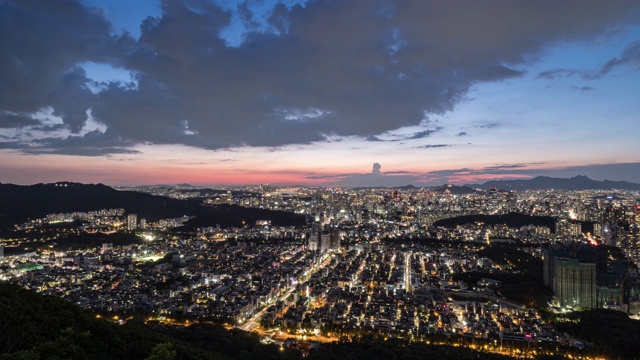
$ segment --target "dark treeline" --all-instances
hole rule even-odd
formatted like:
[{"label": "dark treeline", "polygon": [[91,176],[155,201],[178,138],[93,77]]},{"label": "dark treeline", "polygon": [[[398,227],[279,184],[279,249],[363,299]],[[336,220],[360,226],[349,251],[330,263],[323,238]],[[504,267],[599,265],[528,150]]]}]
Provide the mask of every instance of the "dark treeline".
[{"label": "dark treeline", "polygon": [[434,224],[434,226],[452,227],[452,226],[469,224],[477,222],[482,222],[486,224],[493,225],[504,224],[510,227],[520,227],[530,225],[534,225],[548,227],[551,231],[555,233],[555,218],[548,216],[532,216],[514,212],[502,215],[471,215],[461,216],[438,220]]}]

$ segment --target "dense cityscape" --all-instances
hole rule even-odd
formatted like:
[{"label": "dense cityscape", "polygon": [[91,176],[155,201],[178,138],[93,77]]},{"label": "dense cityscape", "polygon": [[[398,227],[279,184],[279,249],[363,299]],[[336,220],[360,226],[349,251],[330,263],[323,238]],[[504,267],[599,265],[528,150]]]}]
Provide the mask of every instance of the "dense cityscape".
[{"label": "dense cityscape", "polygon": [[[542,353],[581,351],[586,357],[592,344],[555,329],[549,322],[547,312],[559,317],[574,310],[613,309],[636,317],[640,312],[640,273],[637,268],[640,239],[640,192],[627,190],[529,191],[478,190],[450,185],[436,188],[360,189],[258,186],[215,190],[182,186],[120,188],[124,191],[133,191],[180,199],[191,198],[211,207],[229,205],[285,211],[305,215],[306,226],[275,226],[267,219],[237,227],[184,227],[193,216],[164,219],[146,219],[121,208],[51,214],[16,225],[4,235],[0,278],[40,293],[59,297],[120,324],[135,316],[143,316],[147,322],[186,325],[196,322],[213,322],[261,334],[262,341],[307,350],[344,337],[371,334],[437,343],[453,343],[496,353],[532,356]],[[64,246],[65,236],[132,235],[132,243]],[[55,183],[55,187],[83,186],[75,183]]]}]

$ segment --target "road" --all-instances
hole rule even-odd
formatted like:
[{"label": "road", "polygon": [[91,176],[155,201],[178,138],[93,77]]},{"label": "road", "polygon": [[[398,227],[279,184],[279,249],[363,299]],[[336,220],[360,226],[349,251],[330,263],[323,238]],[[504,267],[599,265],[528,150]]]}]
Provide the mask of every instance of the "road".
[{"label": "road", "polygon": [[[295,290],[297,285],[306,283],[310,278],[314,274],[329,264],[331,256],[326,254],[322,261],[318,264],[306,271],[298,284],[292,285],[288,287],[285,293],[277,298],[277,300],[282,301],[286,300]],[[263,308],[250,318],[247,319],[236,327],[242,330],[250,332],[255,330],[259,326],[261,318],[267,310],[269,306],[276,302],[273,299],[272,301],[263,306]]]}]

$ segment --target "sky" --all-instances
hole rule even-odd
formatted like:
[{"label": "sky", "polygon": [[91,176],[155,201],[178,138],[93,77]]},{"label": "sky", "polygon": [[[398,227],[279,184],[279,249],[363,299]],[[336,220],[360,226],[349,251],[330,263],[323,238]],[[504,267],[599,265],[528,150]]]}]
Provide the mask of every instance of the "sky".
[{"label": "sky", "polygon": [[422,186],[479,183],[495,179],[526,179],[541,175],[559,177],[585,175],[597,180],[640,181],[640,2],[619,0],[459,1],[409,0],[289,1],[179,0],[0,0],[0,182],[23,184],[63,181],[117,185],[165,184],[222,185],[265,184],[328,186]]}]

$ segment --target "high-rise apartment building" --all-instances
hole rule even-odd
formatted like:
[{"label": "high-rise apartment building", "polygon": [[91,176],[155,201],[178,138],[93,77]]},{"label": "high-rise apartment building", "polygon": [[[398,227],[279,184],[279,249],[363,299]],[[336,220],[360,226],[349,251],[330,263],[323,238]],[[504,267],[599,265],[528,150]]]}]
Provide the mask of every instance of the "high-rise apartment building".
[{"label": "high-rise apartment building", "polygon": [[313,251],[321,249],[320,248],[320,235],[318,234],[310,233],[309,236],[307,245],[309,250]]},{"label": "high-rise apartment building", "polygon": [[320,250],[323,252],[331,249],[331,232],[327,231],[324,231],[320,233]]},{"label": "high-rise apartment building", "polygon": [[336,250],[340,249],[340,235],[339,230],[335,229],[329,231],[324,231],[320,232],[319,239],[319,248],[322,252],[330,250]]},{"label": "high-rise apartment building", "polygon": [[132,231],[136,230],[137,228],[137,214],[129,214],[127,218],[127,230]]},{"label": "high-rise apartment building", "polygon": [[555,258],[562,257],[569,257],[570,255],[569,251],[563,248],[557,247],[551,247],[543,249],[543,279],[544,285],[553,288],[554,284],[555,268],[554,269],[555,262]]},{"label": "high-rise apartment building", "polygon": [[554,276],[553,289],[558,302],[561,307],[582,308],[588,309],[592,308],[596,308],[596,263],[582,263],[575,259],[556,257],[554,260]]}]

